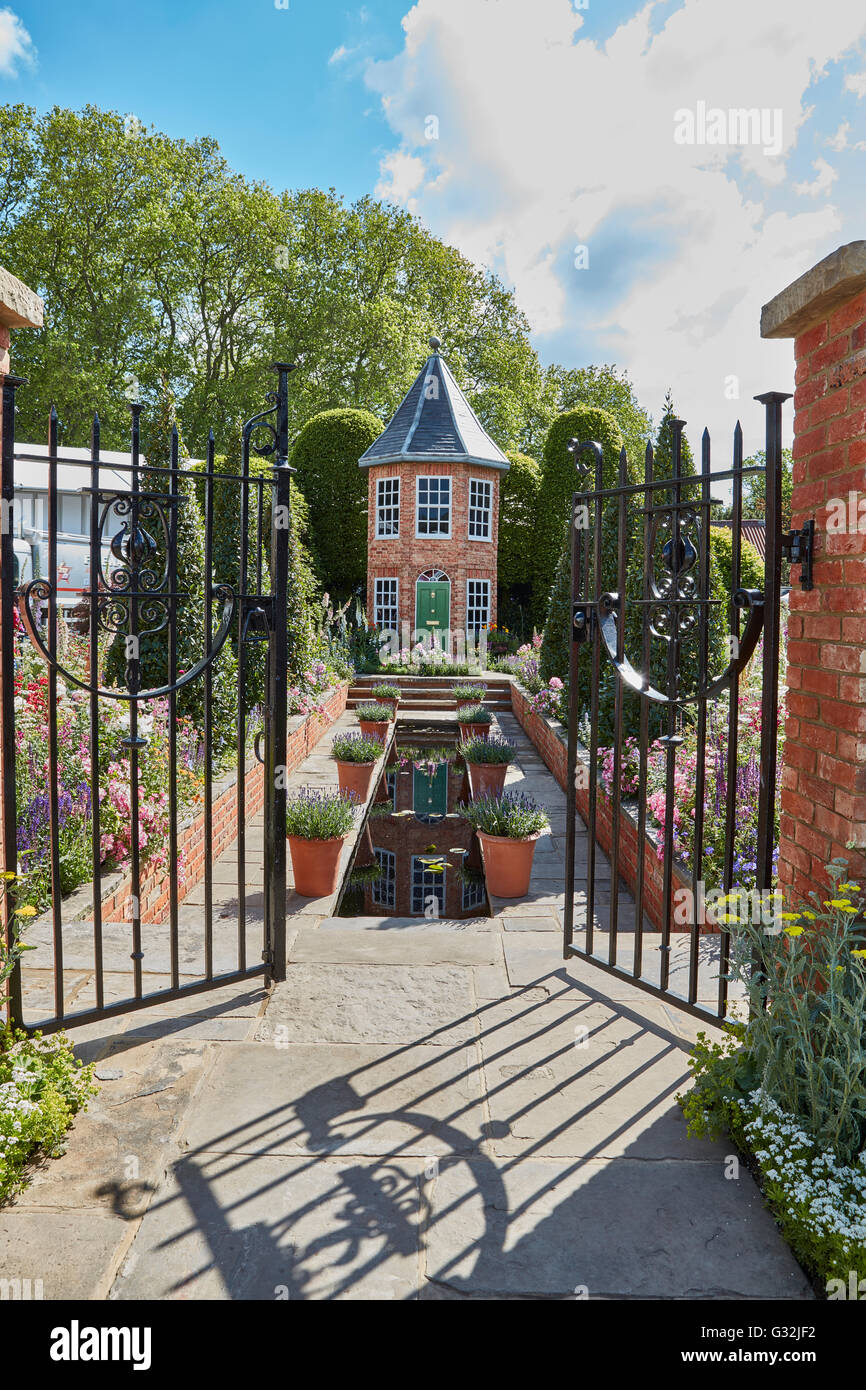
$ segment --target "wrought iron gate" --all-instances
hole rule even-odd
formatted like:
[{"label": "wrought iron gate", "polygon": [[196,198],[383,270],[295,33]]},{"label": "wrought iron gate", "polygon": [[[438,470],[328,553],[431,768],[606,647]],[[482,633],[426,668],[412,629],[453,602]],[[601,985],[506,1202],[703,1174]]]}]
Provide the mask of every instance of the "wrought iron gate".
[{"label": "wrought iron gate", "polygon": [[[60,451],[57,412],[50,414],[47,453],[17,453],[17,459],[45,470],[45,523],[38,532],[44,573],[19,584],[14,546],[16,510],[23,502],[15,477],[14,414],[20,379],[5,377],[2,402],[2,685],[3,837],[6,875],[29,869],[20,849],[22,806],[16,795],[16,698],[14,672],[29,639],[45,663],[44,708],[46,830],[40,854],[51,897],[49,920],[37,918],[23,939],[38,949],[23,961],[51,977],[47,1006],[32,1018],[24,997],[21,961],[8,983],[10,1018],[49,1031],[254,978],[285,979],[286,897],[285,781],[288,674],[287,590],[289,585],[291,502],[288,457],[288,377],[293,365],[279,363],[268,406],[243,426],[241,471],[218,470],[212,430],[204,462],[191,471],[180,457],[177,428],[172,429],[165,465],[142,453],[142,406],[132,402],[129,460],[101,455],[99,419],[94,417],[89,459]],[[88,773],[76,793],[89,804],[92,903],[83,922],[64,920],[61,832],[66,788],[60,786],[61,701],[71,690],[87,708],[87,738],[80,751]],[[119,706],[128,725],[122,766],[128,811],[128,921],[109,920],[101,901],[106,786],[103,743],[106,709]],[[194,752],[203,784],[200,834],[196,834],[194,856],[202,887],[197,907],[181,904],[183,801],[179,791],[178,704],[192,695],[201,702],[200,744]],[[160,796],[168,923],[148,922],[142,901],[142,882],[160,880],[145,863],[149,827],[143,820],[150,726],[157,708],[164,720],[166,789]],[[58,573],[59,503],[71,480],[86,512],[89,532],[88,582],[77,591],[77,619],[87,634],[75,645],[62,607]],[[179,588],[178,549],[185,509],[200,507],[203,524],[203,593]],[[215,923],[215,863],[231,837],[234,830],[236,902]],[[231,573],[215,559],[219,538],[215,514],[220,488],[223,504],[239,521]],[[249,788],[264,799],[261,845],[250,851],[247,830]],[[179,633],[189,634],[194,610],[199,650],[189,669],[179,669]],[[1,904],[7,947],[14,936],[15,881]],[[233,733],[225,734],[226,679],[231,678],[237,704]],[[87,978],[81,1005],[67,1005],[71,977]],[[144,652],[165,677],[147,685]],[[273,465],[251,470],[251,451]],[[113,659],[116,680],[105,681],[106,662]]]},{"label": "wrought iron gate", "polygon": [[[744,465],[742,430],[737,423],[731,469],[711,472],[710,434],[704,431],[700,471],[684,471],[682,434],[685,421],[673,420],[669,476],[658,476],[652,446],[647,447],[642,476],[631,481],[625,449],[614,477],[606,476],[603,448],[595,441],[570,441],[578,473],[571,527],[572,581],[564,957],[578,956],[704,1019],[727,1016],[731,934],[722,920],[702,922],[708,719],[724,720],[727,746],[715,785],[724,792],[724,845],[716,879],[726,895],[737,889],[735,858],[740,683],[750,662],[761,662],[761,722],[756,844],[751,892],[773,893],[782,554],[802,563],[800,583],[811,588],[811,522],[800,533],[782,534],[782,392],[756,397],[765,407],[765,557],[763,590],[741,587],[743,480],[762,469]],[[677,862],[674,828],[675,787],[684,720],[693,721],[696,748],[694,825],[687,869]],[[713,485],[733,483],[731,586],[727,601],[717,598],[709,537]],[[654,735],[653,756],[664,809],[656,842],[647,849],[650,741]],[[609,904],[606,923],[601,916],[600,831],[609,847]],[[580,791],[586,824],[585,867],[578,862],[576,812]],[[692,911],[686,923],[674,919],[675,893],[685,881]],[[646,872],[655,855],[662,868],[653,893],[654,922],[645,923],[651,895]],[[635,921],[623,925],[623,876],[629,877]],[[627,746],[623,725],[628,712],[636,733]],[[722,637],[726,658],[710,673]],[[629,829],[629,865],[624,862],[624,827]],[[576,921],[576,899],[585,905],[585,922]],[[627,759],[630,796],[623,797],[623,776]],[[594,472],[582,464],[586,455],[595,460]],[[657,951],[657,963],[647,960],[648,948]],[[607,789],[598,785],[604,763]]]}]

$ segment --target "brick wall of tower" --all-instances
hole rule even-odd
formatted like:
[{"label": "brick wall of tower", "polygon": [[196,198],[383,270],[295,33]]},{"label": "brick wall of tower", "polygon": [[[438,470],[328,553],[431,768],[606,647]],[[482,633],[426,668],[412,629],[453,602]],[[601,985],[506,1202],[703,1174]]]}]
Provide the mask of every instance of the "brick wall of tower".
[{"label": "brick wall of tower", "polygon": [[[416,580],[428,569],[439,568],[451,581],[450,626],[454,632],[465,629],[467,581],[471,579],[487,579],[490,585],[490,623],[496,623],[498,525],[500,470],[488,467],[447,462],[439,463],[402,462],[398,464],[378,464],[368,468],[368,570],[367,593],[368,615],[373,620],[376,578],[395,577],[399,580],[400,620],[414,630]],[[451,537],[416,537],[416,478],[442,475],[451,477],[452,511]],[[376,537],[376,484],[379,479],[400,478],[400,528],[398,537]],[[492,482],[491,540],[487,541],[468,538],[469,491],[471,477]]]}]

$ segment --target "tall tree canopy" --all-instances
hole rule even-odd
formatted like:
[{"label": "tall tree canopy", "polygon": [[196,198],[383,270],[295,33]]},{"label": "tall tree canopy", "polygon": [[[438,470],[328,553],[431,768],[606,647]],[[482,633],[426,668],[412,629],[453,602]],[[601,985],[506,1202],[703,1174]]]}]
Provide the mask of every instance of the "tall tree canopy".
[{"label": "tall tree canopy", "polygon": [[16,368],[31,383],[20,396],[19,434],[41,434],[50,403],[56,401],[68,444],[86,444],[91,412],[100,409],[105,447],[123,447],[127,437],[126,393],[155,403],[164,379],[177,397],[179,423],[193,453],[202,453],[210,423],[221,441],[230,437],[235,421],[253,412],[272,385],[271,361],[288,358],[300,364],[290,391],[293,433],[321,409],[364,407],[383,420],[391,415],[425,359],[430,331],[442,337],[451,367],[483,423],[502,448],[517,447],[543,392],[543,375],[512,294],[497,279],[433,237],[412,215],[366,196],[349,207],[331,189],[276,192],[231,170],[213,139],[174,140],[91,106],[77,112],[55,108],[43,116],[19,104],[0,108],[0,261],[46,299],[46,328],[21,336],[16,349]]}]

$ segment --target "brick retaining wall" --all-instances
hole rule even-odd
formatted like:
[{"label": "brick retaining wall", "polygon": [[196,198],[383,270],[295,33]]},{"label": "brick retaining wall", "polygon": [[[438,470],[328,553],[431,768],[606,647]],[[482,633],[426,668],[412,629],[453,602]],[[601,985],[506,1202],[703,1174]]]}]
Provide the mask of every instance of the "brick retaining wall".
[{"label": "brick retaining wall", "polygon": [[[328,729],[345,711],[349,685],[347,681],[334,689],[324,702],[324,715],[311,714],[298,720],[297,726],[289,731],[287,767],[289,774],[300,765]],[[232,774],[218,782],[212,806],[212,853],[215,861],[237,838],[237,777]],[[183,899],[204,877],[205,854],[204,835],[204,809],[179,828],[178,848],[185,856],[184,877],[179,889],[179,900]],[[161,867],[143,875],[141,886],[141,920],[145,923],[161,923],[167,918],[170,896],[167,868]],[[245,773],[245,804],[247,821],[260,811],[264,801],[263,767],[252,759]],[[120,884],[108,890],[102,898],[102,912],[106,919],[117,918],[131,898],[131,878],[125,877]]]}]

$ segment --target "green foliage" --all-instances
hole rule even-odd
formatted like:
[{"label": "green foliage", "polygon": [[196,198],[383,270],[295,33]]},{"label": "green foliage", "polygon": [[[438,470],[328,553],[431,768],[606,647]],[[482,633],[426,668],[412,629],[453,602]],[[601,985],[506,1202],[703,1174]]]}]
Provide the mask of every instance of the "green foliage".
[{"label": "green foliage", "polygon": [[711,1138],[726,1130],[758,1166],[764,1195],[803,1266],[822,1280],[847,1279],[850,1270],[866,1278],[866,1249],[862,1237],[866,1212],[862,1159],[866,1136],[866,956],[862,923],[863,895],[858,885],[842,881],[847,865],[837,859],[827,867],[833,886],[829,899],[813,894],[814,910],[782,913],[771,929],[754,920],[747,895],[731,894],[724,920],[733,934],[731,977],[741,982],[748,998],[749,1018],[726,1030],[728,1036],[718,1045],[700,1034],[690,1062],[694,1085],[680,1100],[692,1135]]},{"label": "green foliage", "polygon": [[646,442],[653,428],[650,417],[637,400],[633,386],[626,373],[613,365],[588,366],[572,369],[553,364],[544,370],[543,387],[538,399],[537,408],[527,425],[521,447],[534,455],[540,452],[551,424],[557,415],[581,407],[599,408],[611,414],[619,425],[630,460],[642,460]]},{"label": "green foliage", "polygon": [[286,835],[304,839],[323,840],[346,837],[354,822],[352,801],[350,797],[307,786],[287,801],[286,820]]},{"label": "green foliage", "polygon": [[491,835],[512,839],[525,839],[538,834],[549,825],[548,815],[533,799],[525,794],[513,792],[505,792],[496,797],[482,798],[460,806],[459,813],[474,829]]},{"label": "green foliage", "polygon": [[371,688],[371,694],[375,702],[400,699],[400,687],[396,685],[387,683],[378,683]]},{"label": "green foliage", "polygon": [[533,584],[540,561],[539,550],[538,497],[541,481],[541,469],[534,458],[520,452],[509,452],[508,457],[510,466],[508,471],[500,475],[498,543],[497,561],[498,599],[497,611],[500,625],[524,633],[527,621],[531,624],[533,605]]},{"label": "green foliage", "polygon": [[301,430],[293,450],[291,460],[310,509],[310,538],[317,568],[338,595],[344,596],[363,584],[366,575],[367,553],[367,514],[368,472],[358,467],[359,458],[382,431],[382,422],[366,410],[334,409],[315,415]]},{"label": "green foliage", "polygon": [[[761,472],[747,476],[744,484],[743,515],[749,518],[765,519],[766,510],[766,451],[761,449],[744,461],[744,467],[760,466]],[[792,522],[793,460],[792,451],[786,447],[782,452],[782,507],[781,524],[783,531],[791,530]]]},{"label": "green foliage", "polygon": [[292,381],[290,427],[293,434],[317,412],[351,404],[388,419],[416,375],[431,330],[447,345],[448,361],[484,425],[503,447],[516,447],[542,390],[542,371],[529,341],[528,323],[501,282],[431,235],[412,214],[366,196],[348,206],[331,189],[279,192],[234,172],[209,136],[187,142],[144,127],[133,133],[121,115],[89,106],[79,112],[8,105],[0,109],[0,262],[45,297],[50,309],[43,331],[20,335],[15,366],[31,383],[19,396],[19,437],[40,437],[51,401],[57,404],[68,445],[87,444],[92,409],[100,409],[104,448],[123,448],[128,440],[127,382],[137,379],[144,401],[153,403],[165,375],[180,399],[180,425],[195,454],[203,453],[209,425],[220,440],[262,403],[275,380],[269,364],[288,358],[300,366]]},{"label": "green foliage", "polygon": [[[714,562],[717,570],[721,592],[727,594],[733,594],[733,565],[732,561],[733,537],[730,529],[712,526],[709,533],[710,543]],[[740,587],[764,591],[764,564],[756,549],[745,537],[741,538]]]},{"label": "green foliage", "polygon": [[38,1151],[55,1158],[64,1151],[63,1139],[78,1111],[86,1107],[87,1099],[95,1093],[92,1065],[86,1067],[74,1058],[71,1041],[60,1032],[45,1038],[38,1032],[30,1036],[0,1025],[0,1203],[24,1186],[26,1162]]}]

